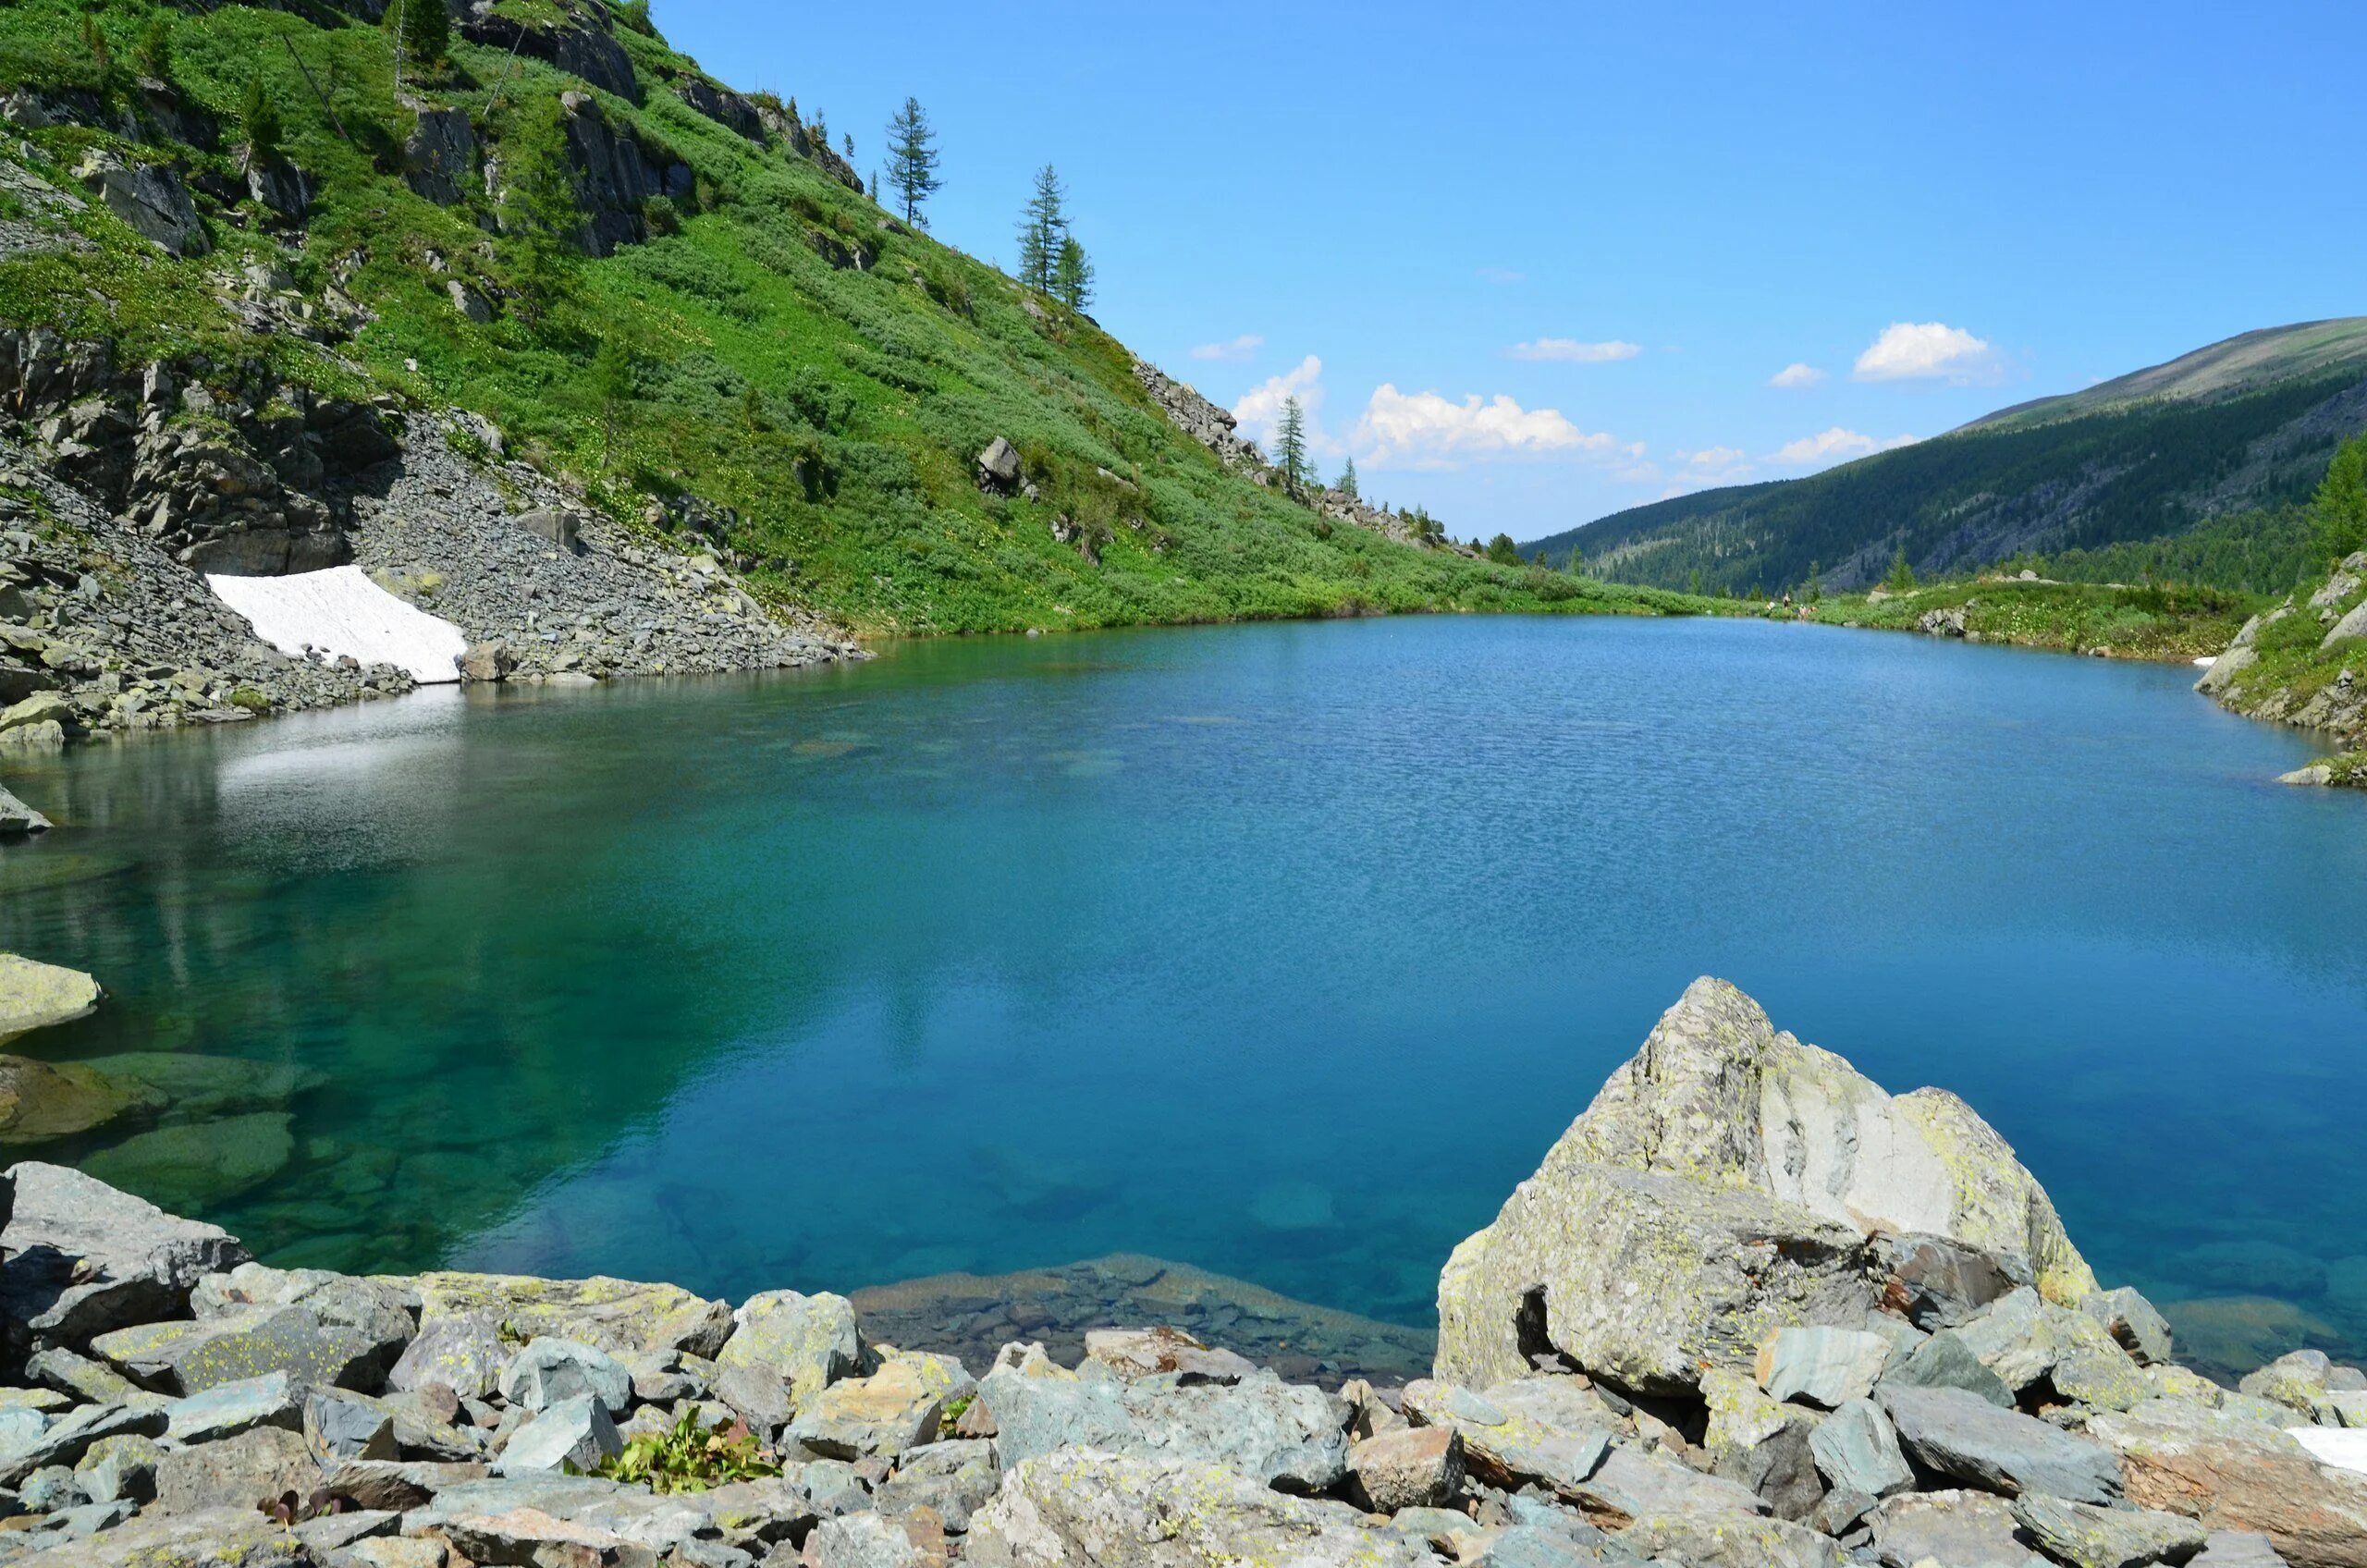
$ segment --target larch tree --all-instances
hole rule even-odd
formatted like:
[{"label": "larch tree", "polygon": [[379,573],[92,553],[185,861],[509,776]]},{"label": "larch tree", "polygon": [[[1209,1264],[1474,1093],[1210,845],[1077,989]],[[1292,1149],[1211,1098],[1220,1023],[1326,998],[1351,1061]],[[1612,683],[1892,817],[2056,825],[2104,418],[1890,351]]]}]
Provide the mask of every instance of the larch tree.
[{"label": "larch tree", "polygon": [[1341,493],[1352,500],[1361,499],[1355,465],[1352,457],[1346,459],[1336,487]]},{"label": "larch tree", "polygon": [[1066,238],[1065,190],[1054,167],[1049,164],[1037,172],[1032,195],[1024,207],[1019,231],[1019,280],[1027,287],[1048,294],[1052,293],[1062,241]]},{"label": "larch tree", "polygon": [[1301,495],[1307,473],[1308,464],[1307,442],[1304,408],[1297,397],[1292,396],[1284,402],[1275,434],[1277,462],[1287,492],[1294,496]]},{"label": "larch tree", "polygon": [[1095,274],[1093,266],[1083,246],[1073,235],[1063,235],[1054,264],[1051,293],[1073,311],[1083,312],[1091,304],[1094,297]]},{"label": "larch tree", "polygon": [[943,186],[938,171],[941,158],[934,131],[917,97],[909,96],[889,124],[889,181],[908,223],[927,227],[923,209],[928,199]]}]

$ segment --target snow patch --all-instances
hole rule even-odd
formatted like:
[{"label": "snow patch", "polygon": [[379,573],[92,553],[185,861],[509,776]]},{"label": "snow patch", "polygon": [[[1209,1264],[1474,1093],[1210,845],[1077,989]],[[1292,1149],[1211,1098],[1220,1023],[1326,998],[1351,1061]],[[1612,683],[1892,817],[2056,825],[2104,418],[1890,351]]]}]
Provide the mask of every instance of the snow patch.
[{"label": "snow patch", "polygon": [[358,567],[350,566],[276,578],[207,575],[208,587],[227,605],[249,621],[258,637],[292,657],[304,657],[307,648],[333,658],[348,655],[364,665],[384,664],[402,668],[423,685],[458,681],[457,661],[468,645],[466,636],[453,624],[428,614],[378,586]]}]

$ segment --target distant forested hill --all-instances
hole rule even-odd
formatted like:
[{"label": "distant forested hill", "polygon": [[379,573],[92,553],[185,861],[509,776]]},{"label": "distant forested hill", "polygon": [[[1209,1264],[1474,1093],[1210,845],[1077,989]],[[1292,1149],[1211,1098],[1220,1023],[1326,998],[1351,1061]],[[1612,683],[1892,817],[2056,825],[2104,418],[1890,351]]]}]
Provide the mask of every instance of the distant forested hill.
[{"label": "distant forested hill", "polygon": [[1944,435],[1802,479],[1709,491],[1637,508],[1521,547],[1559,565],[1576,545],[1593,571],[1613,581],[1748,594],[1798,587],[1817,570],[1827,586],[1846,590],[1880,580],[1902,547],[1918,574],[1928,578],[2036,557],[2067,565],[2067,576],[2173,575],[2259,592],[2288,587],[2300,568],[2299,524],[2291,508],[2315,488],[2337,443],[2367,427],[2367,316],[2252,332],[2081,392],[2005,409]]}]

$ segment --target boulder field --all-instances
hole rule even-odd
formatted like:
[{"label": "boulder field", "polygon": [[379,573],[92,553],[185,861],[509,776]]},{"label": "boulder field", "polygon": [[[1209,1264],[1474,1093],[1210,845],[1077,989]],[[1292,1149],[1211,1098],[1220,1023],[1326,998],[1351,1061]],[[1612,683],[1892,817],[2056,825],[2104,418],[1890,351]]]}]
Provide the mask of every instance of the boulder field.
[{"label": "boulder field", "polygon": [[1892,1097],[1834,1056],[1780,1034],[1740,991],[1699,981],[1441,1276],[1436,1366],[1402,1387],[1309,1387],[1169,1327],[1088,1333],[1074,1366],[1018,1341],[984,1366],[873,1341],[846,1298],[779,1290],[730,1305],[671,1285],[445,1273],[365,1279],[261,1266],[236,1239],[61,1166],[19,1162],[0,1184],[0,1561],[105,1568],[469,1568],[472,1565],[872,1568],[1287,1565],[1732,1568],[2367,1567],[2367,1376],[2301,1351],[2225,1388],[2177,1365],[2169,1328],[2136,1292],[2101,1289],[2035,1179],[1968,1106],[1933,1089]]}]

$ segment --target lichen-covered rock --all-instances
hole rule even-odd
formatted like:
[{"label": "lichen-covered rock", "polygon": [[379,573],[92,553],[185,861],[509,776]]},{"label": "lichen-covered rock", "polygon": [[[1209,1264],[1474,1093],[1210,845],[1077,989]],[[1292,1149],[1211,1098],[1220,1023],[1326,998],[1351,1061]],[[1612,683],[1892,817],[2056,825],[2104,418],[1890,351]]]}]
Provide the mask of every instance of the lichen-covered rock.
[{"label": "lichen-covered rock", "polygon": [[868,1377],[837,1380],[800,1405],[788,1436],[823,1457],[851,1460],[875,1456],[891,1458],[937,1439],[944,1408],[951,1402],[975,1394],[976,1385],[956,1359],[925,1353],[899,1353],[889,1356]]},{"label": "lichen-covered rock", "polygon": [[1140,1459],[1220,1464],[1262,1483],[1306,1492],[1322,1491],[1340,1482],[1346,1470],[1346,1408],[1318,1389],[1286,1385],[1267,1370],[1233,1386],[1208,1385],[1175,1388],[1124,1383],[1113,1376],[1057,1378],[1032,1376],[1012,1366],[999,1366],[982,1381],[978,1397],[998,1422],[998,1448],[1008,1465],[1066,1447],[1084,1447]]},{"label": "lichen-covered rock", "polygon": [[1683,1394],[1695,1389],[1705,1367],[1751,1368],[1759,1345],[1779,1328],[1807,1323],[1859,1321],[1875,1302],[1855,1231],[1757,1192],[1715,1187],[1665,1174],[1561,1159],[1559,1147],[1536,1176],[1519,1185],[1492,1225],[1457,1246],[1441,1276],[1437,1377],[1479,1388],[1523,1375],[1536,1351],[1556,1350],[1588,1372],[1646,1393]]},{"label": "lichen-covered rock", "polygon": [[29,1032],[80,1019],[95,1010],[102,994],[96,981],[85,974],[0,952],[0,1043]]},{"label": "lichen-covered rock", "polygon": [[1122,1562],[1131,1568],[1201,1568],[1223,1562],[1284,1562],[1301,1568],[1428,1568],[1434,1562],[1426,1544],[1376,1525],[1345,1504],[1284,1496],[1229,1468],[1196,1463],[1150,1460],[1072,1449],[1026,1459],[1009,1476],[1002,1490],[974,1520],[963,1557],[980,1568],[1091,1568]]},{"label": "lichen-covered rock", "polygon": [[571,1465],[579,1473],[589,1471],[621,1451],[624,1442],[612,1418],[595,1395],[583,1393],[561,1401],[538,1414],[512,1435],[493,1466],[498,1475],[511,1476],[532,1473],[555,1473]]},{"label": "lichen-covered rock", "polygon": [[[1698,1383],[1699,1366],[1748,1365],[1732,1329],[1749,1327],[1748,1352],[1776,1327],[1860,1323],[1873,1290],[1859,1278],[1873,1265],[1865,1239],[1876,1233],[1936,1235],[1999,1258],[2058,1304],[2077,1304],[2096,1287],[2043,1192],[1995,1132],[1954,1096],[1928,1089],[1893,1098],[1838,1057],[1776,1032],[1758,1005],[1728,984],[1704,978],[1691,986],[1505,1205],[1496,1222],[1458,1247],[1441,1280],[1438,1375],[1478,1385],[1520,1374],[1533,1350],[1551,1348],[1636,1388],[1674,1392]],[[1763,1261],[1745,1239],[1755,1231],[1778,1256]]]},{"label": "lichen-covered rock", "polygon": [[717,1355],[717,1393],[758,1428],[769,1431],[786,1425],[801,1406],[832,1382],[862,1372],[868,1358],[852,1305],[841,1295],[783,1291],[752,1296],[730,1316],[729,1339]]},{"label": "lichen-covered rock", "polygon": [[44,1568],[295,1568],[310,1560],[303,1543],[292,1533],[261,1515],[250,1501],[197,1513],[149,1513],[105,1531],[50,1547],[40,1554]]},{"label": "lichen-covered rock", "polygon": [[1420,1379],[1405,1388],[1403,1401],[1407,1416],[1426,1427],[1449,1428],[1462,1437],[1467,1467],[1484,1482],[1509,1491],[1537,1482],[1567,1498],[1598,1469],[1620,1421],[1597,1394],[1568,1378],[1537,1378],[1500,1385],[1484,1395],[1455,1386]]},{"label": "lichen-covered rock", "polygon": [[1172,1375],[1180,1382],[1235,1382],[1255,1369],[1255,1364],[1231,1351],[1210,1347],[1186,1332],[1170,1327],[1088,1330],[1084,1338],[1087,1356],[1128,1378]]},{"label": "lichen-covered rock", "polygon": [[2071,1568],[2141,1568],[2156,1562],[2180,1563],[2199,1553],[2206,1543],[2207,1532],[2191,1519],[2143,1509],[2110,1509],[2043,1496],[2028,1496],[2016,1501],[2013,1514],[2049,1556]]},{"label": "lichen-covered rock", "polygon": [[1737,1483],[1701,1473],[1664,1454],[1625,1446],[1612,1448],[1593,1475],[1572,1490],[1571,1496],[1592,1524],[1618,1530],[1640,1518],[1666,1515],[1751,1517],[1770,1513],[1768,1501]]},{"label": "lichen-covered rock", "polygon": [[2098,1292],[2081,1304],[2081,1310],[2100,1323],[2131,1358],[2145,1367],[2170,1364],[2173,1352],[2173,1334],[2168,1323],[2145,1297],[2133,1289],[2125,1287]]},{"label": "lichen-covered rock", "polygon": [[1451,1428],[1428,1427],[1396,1429],[1353,1444],[1347,1458],[1351,1499],[1372,1512],[1393,1513],[1406,1507],[1443,1507],[1453,1503],[1462,1489],[1465,1475],[1464,1439]]},{"label": "lichen-covered rock", "polygon": [[631,1374],[615,1358],[590,1345],[547,1335],[534,1339],[509,1360],[500,1375],[498,1386],[505,1401],[513,1407],[537,1413],[581,1395],[592,1395],[610,1415],[621,1415],[630,1405],[633,1392]]},{"label": "lichen-covered rock", "polygon": [[1882,1375],[1892,1351],[1888,1338],[1865,1330],[1816,1327],[1777,1329],[1760,1348],[1753,1370],[1760,1385],[1773,1400],[1809,1403],[1828,1410],[1866,1398]]},{"label": "lichen-covered rock", "polygon": [[447,1387],[462,1399],[482,1399],[495,1390],[511,1353],[499,1335],[497,1320],[484,1313],[466,1313],[433,1318],[410,1341],[388,1373],[387,1387],[407,1393],[435,1386]]},{"label": "lichen-covered rock", "polygon": [[1885,1568],[1915,1568],[1918,1564],[1935,1563],[1949,1568],[2042,1568],[2042,1562],[2020,1537],[2018,1525],[2008,1501],[1981,1492],[1941,1490],[1890,1498],[1870,1512],[1866,1520],[1876,1557]]},{"label": "lichen-covered rock", "polygon": [[302,1436],[278,1427],[259,1427],[229,1439],[170,1452],[158,1462],[155,1474],[156,1505],[166,1513],[192,1513],[215,1509],[254,1508],[258,1501],[291,1491],[307,1498],[321,1483],[321,1470]]},{"label": "lichen-covered rock", "polygon": [[259,1427],[272,1426],[293,1431],[301,1427],[300,1403],[297,1389],[286,1371],[276,1371],[261,1377],[219,1384],[166,1406],[168,1436],[183,1445],[198,1445],[225,1439]]},{"label": "lichen-covered rock", "polygon": [[[50,820],[40,812],[26,804],[4,788],[0,788],[0,839],[48,831],[52,826]],[[21,690],[17,697],[6,697],[12,703],[22,695]]]},{"label": "lichen-covered rock", "polygon": [[374,1378],[381,1349],[357,1331],[340,1325],[325,1325],[306,1307],[251,1306],[217,1318],[144,1325],[106,1333],[92,1341],[92,1350],[142,1386],[183,1397],[220,1385],[284,1371],[300,1390],[315,1386],[357,1387]]},{"label": "lichen-covered rock", "polygon": [[1835,1542],[1806,1527],[1776,1519],[1707,1517],[1688,1513],[1645,1515],[1619,1537],[1622,1545],[1646,1558],[1687,1564],[1687,1568],[1842,1568],[1846,1560]]},{"label": "lichen-covered rock", "polygon": [[1914,1476],[1902,1452],[1895,1428],[1879,1405],[1862,1398],[1844,1404],[1818,1427],[1809,1440],[1818,1468],[1834,1489],[1853,1491],[1877,1500],[1913,1488]]},{"label": "lichen-covered rock", "polygon": [[576,1341],[621,1357],[670,1349],[712,1357],[733,1329],[729,1307],[670,1284],[640,1283],[602,1277],[578,1280],[551,1280],[521,1276],[435,1272],[411,1277],[390,1277],[385,1282],[418,1298],[423,1330],[440,1318],[477,1315],[509,1326],[513,1333],[527,1339],[546,1335]]}]

